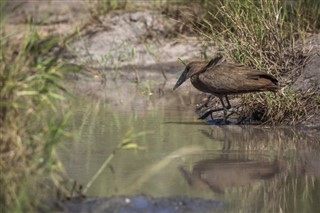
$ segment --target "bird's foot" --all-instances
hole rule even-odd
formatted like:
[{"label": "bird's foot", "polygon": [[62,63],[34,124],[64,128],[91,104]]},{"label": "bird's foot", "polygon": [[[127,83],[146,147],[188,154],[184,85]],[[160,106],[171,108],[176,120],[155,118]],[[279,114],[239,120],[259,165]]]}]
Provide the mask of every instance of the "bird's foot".
[{"label": "bird's foot", "polygon": [[206,122],[210,125],[228,125],[232,123],[231,121],[226,120],[222,118],[218,119],[215,119],[209,120]]},{"label": "bird's foot", "polygon": [[202,119],[200,120],[206,119],[210,114],[212,120],[213,118],[212,113],[225,110],[224,108],[220,108],[216,109],[210,109],[203,113],[198,119]]},{"label": "bird's foot", "polygon": [[197,118],[200,120],[204,120],[205,119],[210,115],[212,120],[213,120],[212,113],[213,113],[212,110],[208,110],[208,111],[204,113],[199,117]]},{"label": "bird's foot", "polygon": [[223,121],[223,119],[211,119],[213,120],[208,120],[207,123],[209,125],[221,125]]},{"label": "bird's foot", "polygon": [[201,115],[198,119],[204,120],[205,119],[210,115],[211,119],[212,120],[208,120],[209,125],[210,124],[214,124],[225,125],[233,123],[229,121],[228,118],[232,115],[238,112],[236,111],[232,111],[231,109],[231,112],[229,110],[227,111],[231,113],[226,114],[225,115],[222,119],[214,119],[213,115],[211,114],[214,112],[220,111],[224,109],[212,109],[214,110],[209,110]]}]

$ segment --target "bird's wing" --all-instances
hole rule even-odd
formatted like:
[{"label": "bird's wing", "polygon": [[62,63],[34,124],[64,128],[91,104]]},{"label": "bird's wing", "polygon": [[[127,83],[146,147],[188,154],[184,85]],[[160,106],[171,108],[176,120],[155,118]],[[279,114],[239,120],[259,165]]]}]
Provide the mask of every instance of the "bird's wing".
[{"label": "bird's wing", "polygon": [[199,75],[198,80],[200,84],[206,87],[206,91],[211,91],[211,93],[222,94],[229,94],[236,93],[249,92],[259,90],[264,86],[270,83],[270,81],[277,85],[277,80],[272,76],[268,74],[264,73],[260,71],[256,71],[250,68],[243,65],[231,64],[220,64],[216,66],[208,69],[204,72]]},{"label": "bird's wing", "polygon": [[235,79],[233,79],[233,77],[229,72],[228,68],[224,66],[218,65],[219,66],[212,67],[199,75],[197,79],[201,82],[198,84],[202,84],[204,88],[205,86],[207,91],[211,91],[213,93],[224,93],[227,91],[232,90],[232,91],[237,89],[233,83]]}]

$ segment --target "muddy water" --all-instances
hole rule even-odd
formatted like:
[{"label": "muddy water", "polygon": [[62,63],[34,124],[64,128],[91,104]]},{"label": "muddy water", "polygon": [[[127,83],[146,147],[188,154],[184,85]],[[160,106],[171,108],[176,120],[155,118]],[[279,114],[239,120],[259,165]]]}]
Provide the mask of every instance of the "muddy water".
[{"label": "muddy water", "polygon": [[320,155],[319,140],[314,133],[309,135],[286,127],[268,127],[229,125],[222,126],[210,125],[203,121],[198,121],[191,107],[179,108],[172,106],[155,106],[146,108],[130,107],[124,110],[106,101],[81,98],[74,103],[74,116],[68,130],[75,132],[76,136],[66,142],[60,151],[59,155],[70,176],[85,186],[92,178],[107,158],[122,140],[127,140],[138,145],[137,149],[125,149],[118,151],[108,167],[104,169],[89,189],[87,195],[92,196],[130,195],[143,194],[155,197],[177,195],[184,195],[224,201],[228,207],[226,211],[235,212],[316,212],[320,207],[319,201],[320,193]]}]

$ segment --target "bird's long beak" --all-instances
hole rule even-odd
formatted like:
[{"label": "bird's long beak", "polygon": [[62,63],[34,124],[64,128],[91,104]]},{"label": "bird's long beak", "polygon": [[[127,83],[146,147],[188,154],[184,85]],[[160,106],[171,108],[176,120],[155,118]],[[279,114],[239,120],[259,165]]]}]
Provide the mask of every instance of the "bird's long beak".
[{"label": "bird's long beak", "polygon": [[177,81],[174,87],[173,86],[173,90],[175,90],[177,88],[188,79],[187,73],[186,69],[181,75]]}]

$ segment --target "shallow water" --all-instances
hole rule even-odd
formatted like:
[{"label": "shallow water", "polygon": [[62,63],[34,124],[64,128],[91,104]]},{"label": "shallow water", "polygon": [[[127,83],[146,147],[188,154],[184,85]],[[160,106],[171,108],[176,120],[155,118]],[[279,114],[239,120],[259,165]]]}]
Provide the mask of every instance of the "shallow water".
[{"label": "shallow water", "polygon": [[[104,101],[82,98],[74,102],[74,116],[68,130],[77,133],[75,138],[69,139],[61,148],[59,155],[69,175],[84,186],[88,183],[119,143],[126,139],[140,146],[136,149],[124,149],[118,151],[108,167],[104,169],[86,193],[90,196],[103,196],[144,194],[156,197],[176,195],[184,195],[224,201],[228,205],[227,212],[317,212],[320,207],[319,201],[320,195],[320,156],[319,139],[287,127],[269,127],[229,125],[222,126],[210,125],[206,122],[197,120],[192,107],[179,108],[172,106],[155,106],[142,109],[130,107],[126,110]],[[134,136],[139,133],[145,133],[140,136]]]}]

